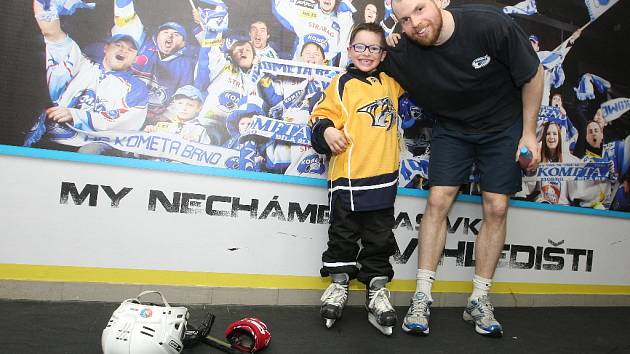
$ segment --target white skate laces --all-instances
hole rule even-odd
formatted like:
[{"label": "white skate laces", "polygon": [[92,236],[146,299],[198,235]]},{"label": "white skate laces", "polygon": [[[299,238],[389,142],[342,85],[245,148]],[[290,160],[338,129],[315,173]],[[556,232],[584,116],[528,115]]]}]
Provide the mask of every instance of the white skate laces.
[{"label": "white skate laces", "polygon": [[344,306],[345,306],[348,296],[348,279],[346,275],[344,282],[332,282],[327,288],[321,297],[322,304],[320,310],[320,314],[327,328],[331,328],[337,319],[341,318]]},{"label": "white skate laces", "polygon": [[390,292],[384,285],[387,281],[387,277],[376,277],[371,280],[368,288],[366,305],[368,312],[368,321],[382,333],[388,336],[392,334],[392,329],[396,322],[396,313],[389,300]]},{"label": "white skate laces", "polygon": [[369,296],[370,300],[368,304],[368,307],[379,315],[385,312],[394,311],[394,309],[391,304],[389,300],[390,296],[390,291],[386,288],[382,288],[375,290],[369,289]]},{"label": "white skate laces", "polygon": [[348,294],[348,285],[344,285],[337,283],[332,282],[328,287],[322,295],[320,299],[324,304],[329,304],[337,306],[342,307],[344,306],[347,300]]}]

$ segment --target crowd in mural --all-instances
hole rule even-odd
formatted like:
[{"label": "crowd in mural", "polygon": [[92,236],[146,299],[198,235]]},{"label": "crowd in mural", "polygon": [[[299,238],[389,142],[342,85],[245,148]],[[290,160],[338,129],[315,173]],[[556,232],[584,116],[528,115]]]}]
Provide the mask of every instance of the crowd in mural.
[{"label": "crowd in mural", "polygon": [[[172,18],[161,10],[148,13],[140,0],[114,0],[95,4],[74,0],[34,0],[35,17],[46,44],[46,77],[53,106],[42,113],[26,137],[25,145],[97,154],[318,178],[326,178],[327,157],[314,151],[310,145],[309,115],[334,77],[348,65],[347,47],[352,26],[364,22],[378,22],[388,35],[395,32],[397,22],[391,11],[391,1],[377,2],[342,0],[267,0],[254,2],[265,10],[253,9],[246,13],[232,0],[181,0],[181,12],[189,14],[187,23]],[[585,71],[574,91],[578,101],[585,109],[570,115],[562,104],[565,99],[559,89],[566,83],[562,65],[584,30],[608,8],[591,10],[591,20],[552,50],[542,50],[536,32],[528,37],[545,70],[545,90],[536,133],[541,147],[541,166],[533,176],[524,176],[522,190],[514,198],[545,203],[604,209],[630,211],[630,139],[627,135],[606,137],[607,129],[617,119],[627,119],[630,98],[608,96],[602,104],[592,109],[595,96],[606,95],[611,88],[610,81]],[[426,189],[433,116],[407,99],[401,105],[403,138],[399,186]],[[64,22],[73,20],[78,12],[97,11],[104,6],[113,7],[113,17],[102,18],[112,25],[98,58],[86,55],[87,48],[81,48],[73,38],[82,33],[65,32]],[[528,0],[503,8],[505,14],[526,17],[537,13],[535,0]],[[473,194],[478,191],[474,168],[469,183],[462,191]],[[161,16],[156,28],[149,28],[143,18]],[[248,26],[234,29],[235,18],[242,22],[245,17]],[[456,2],[442,1],[442,6],[457,6]],[[280,32],[281,42],[269,40]],[[259,12],[268,13],[272,16],[258,16]]]}]

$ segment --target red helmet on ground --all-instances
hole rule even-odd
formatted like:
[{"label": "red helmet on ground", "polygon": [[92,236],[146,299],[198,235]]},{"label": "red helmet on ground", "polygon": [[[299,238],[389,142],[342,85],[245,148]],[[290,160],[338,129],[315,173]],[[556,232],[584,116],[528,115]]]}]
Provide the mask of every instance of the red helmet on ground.
[{"label": "red helmet on ground", "polygon": [[252,353],[264,349],[268,344],[271,338],[271,335],[265,323],[256,318],[248,317],[237,321],[228,326],[225,332],[226,338],[233,348],[244,352],[248,352]]}]

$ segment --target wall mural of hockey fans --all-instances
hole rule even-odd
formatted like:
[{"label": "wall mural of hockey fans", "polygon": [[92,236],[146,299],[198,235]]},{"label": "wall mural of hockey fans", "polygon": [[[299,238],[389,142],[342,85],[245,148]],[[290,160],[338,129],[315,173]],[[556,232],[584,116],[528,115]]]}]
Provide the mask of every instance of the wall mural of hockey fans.
[{"label": "wall mural of hockey fans", "polygon": [[[347,49],[351,26],[363,22],[378,22],[388,34],[399,31],[389,0],[97,0],[33,0],[34,31],[18,35],[41,45],[20,50],[28,64],[41,57],[41,70],[20,73],[18,89],[46,81],[47,94],[32,90],[35,104],[28,107],[13,104],[4,120],[17,120],[0,137],[0,143],[31,147],[237,170],[325,179],[328,159],[311,149],[308,116],[330,82],[348,64]],[[618,0],[524,0],[482,1],[442,0],[442,7],[482,2],[501,10],[522,25],[545,70],[545,88],[537,130],[542,162],[535,174],[523,177],[522,191],[513,198],[532,202],[630,212],[630,77],[626,67],[629,55],[626,46],[628,5]],[[433,116],[406,97],[400,102],[402,152],[399,187],[426,189]],[[470,182],[461,193],[477,194],[478,178],[472,169]],[[33,115],[33,105],[41,110]]]}]

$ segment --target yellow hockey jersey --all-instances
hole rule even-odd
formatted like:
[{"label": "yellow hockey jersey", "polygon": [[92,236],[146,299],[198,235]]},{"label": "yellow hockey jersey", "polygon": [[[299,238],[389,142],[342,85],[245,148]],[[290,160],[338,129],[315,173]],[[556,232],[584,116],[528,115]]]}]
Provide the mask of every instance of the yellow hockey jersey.
[{"label": "yellow hockey jersey", "polygon": [[331,151],[323,136],[324,131],[330,126],[343,131],[349,142],[348,148],[343,153],[331,156],[328,172],[330,202],[341,201],[348,210],[359,211],[375,210],[393,207],[397,190],[400,159],[399,134],[398,100],[404,91],[396,81],[385,73],[377,71],[365,74],[351,65],[346,72],[335,77],[324,92],[322,97],[311,113],[310,124],[312,131],[311,142],[316,152],[329,154]]}]

